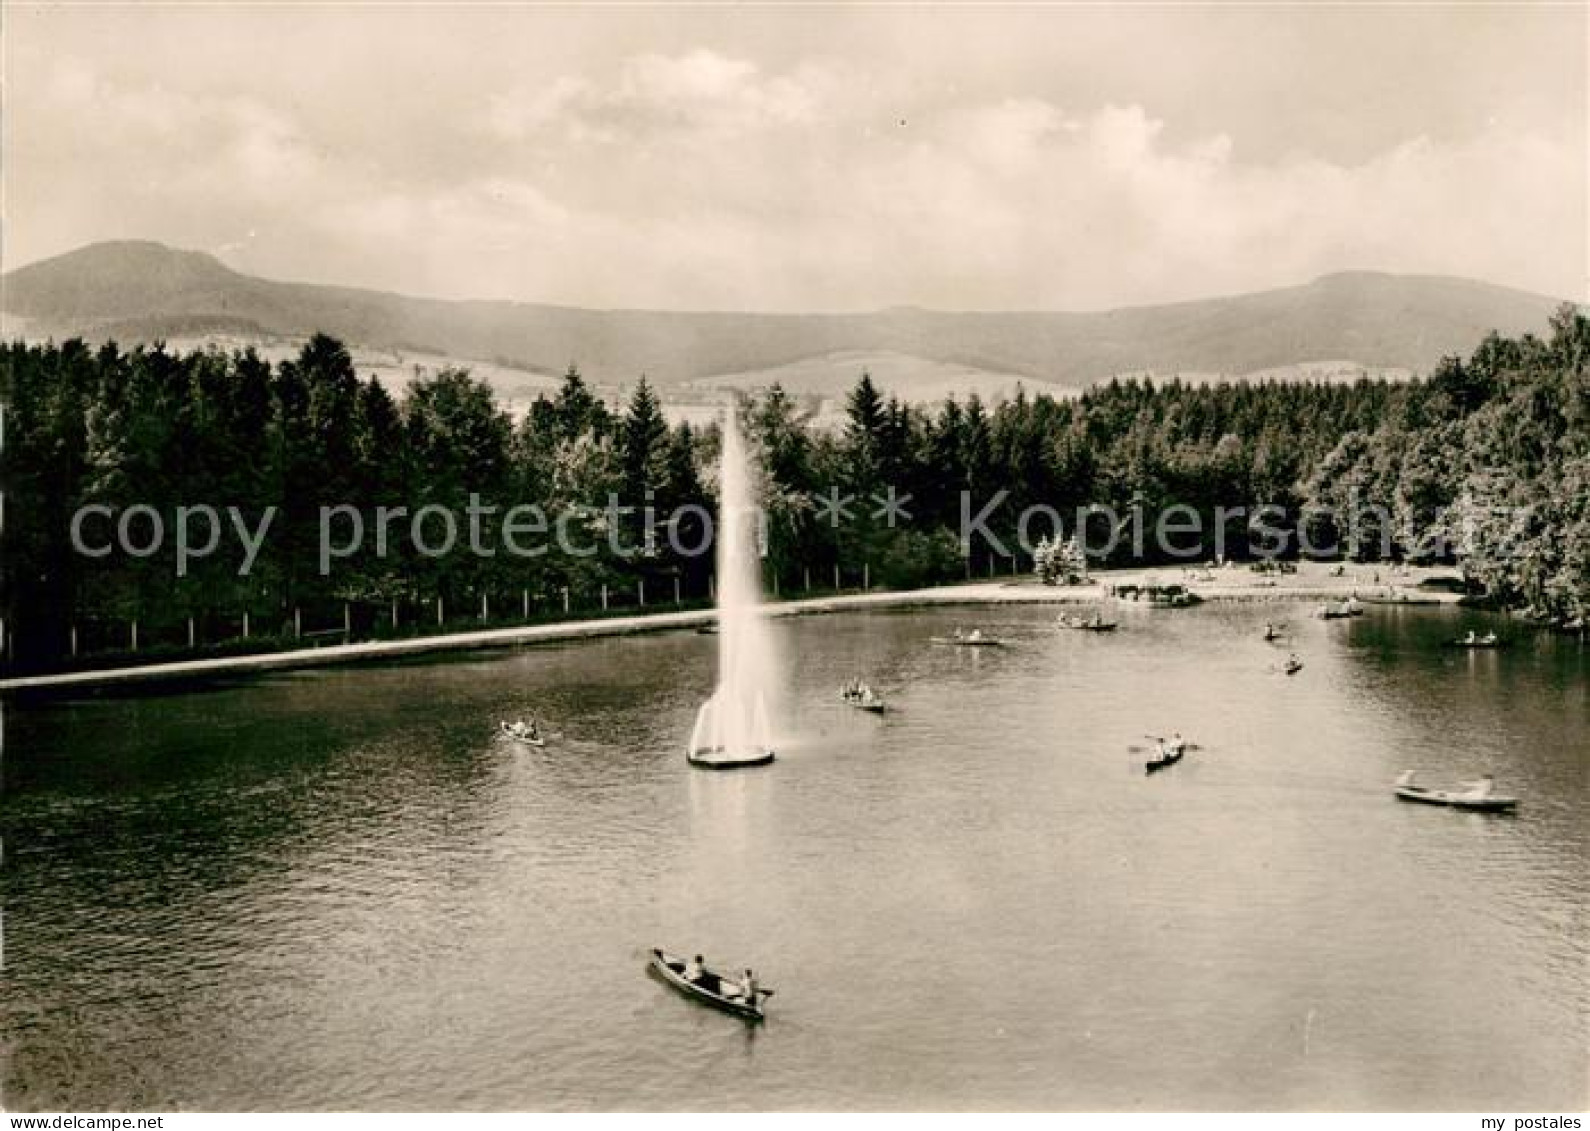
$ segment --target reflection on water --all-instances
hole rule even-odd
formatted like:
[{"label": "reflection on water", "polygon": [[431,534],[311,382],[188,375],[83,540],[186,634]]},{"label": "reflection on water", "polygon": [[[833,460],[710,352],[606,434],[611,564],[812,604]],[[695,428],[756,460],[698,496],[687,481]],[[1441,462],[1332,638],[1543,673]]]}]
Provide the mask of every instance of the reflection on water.
[{"label": "reflection on water", "polygon": [[[1440,609],[1377,609],[1362,620],[1324,624],[1287,611],[1305,672],[1288,680],[1259,631],[1277,610],[1217,604],[1186,612],[1127,611],[1117,634],[1055,632],[1041,609],[862,614],[778,622],[801,728],[771,768],[723,775],[688,771],[682,745],[713,676],[713,641],[688,632],[405,665],[287,675],[203,693],[8,706],[5,755],[4,1099],[10,1108],[688,1108],[912,1107],[1541,1109],[1584,1105],[1587,989],[1585,826],[1589,732],[1584,651],[1573,641],[1527,636],[1505,653],[1456,653],[1439,642],[1481,619]],[[642,974],[646,948],[658,944],[756,968],[778,992],[761,1033],[681,999]],[[1435,784],[1488,769],[1525,803],[1515,819],[1396,804],[1388,782],[1406,767]],[[533,711],[563,735],[544,749],[519,750],[493,740],[497,720]],[[1149,779],[1133,746],[1178,729],[1204,748]],[[867,677],[898,710],[879,719],[841,706],[835,692],[848,676]],[[926,638],[977,622],[1010,638],[1006,649],[929,648]]]}]

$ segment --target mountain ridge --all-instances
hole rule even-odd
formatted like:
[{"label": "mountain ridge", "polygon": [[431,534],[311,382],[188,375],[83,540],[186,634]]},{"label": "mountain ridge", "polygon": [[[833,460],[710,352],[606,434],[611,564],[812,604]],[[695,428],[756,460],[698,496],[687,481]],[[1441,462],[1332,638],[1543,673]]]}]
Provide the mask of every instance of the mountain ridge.
[{"label": "mountain ridge", "polygon": [[1462,278],[1356,270],[1330,273],[1308,283],[1242,294],[1096,311],[946,311],[907,307],[852,313],[605,310],[495,299],[435,299],[322,283],[278,281],[240,273],[207,252],[175,249],[147,239],[95,243],[0,275],[0,301],[7,336],[115,338],[125,344],[211,332],[291,338],[322,330],[355,345],[445,355],[552,373],[574,363],[599,383],[628,384],[644,372],[665,391],[722,375],[743,384],[748,374],[827,356],[881,351],[1076,388],[1126,372],[1206,372],[1239,376],[1329,359],[1346,359],[1370,369],[1424,371],[1444,356],[1467,354],[1492,330],[1505,334],[1542,331],[1560,300]]}]

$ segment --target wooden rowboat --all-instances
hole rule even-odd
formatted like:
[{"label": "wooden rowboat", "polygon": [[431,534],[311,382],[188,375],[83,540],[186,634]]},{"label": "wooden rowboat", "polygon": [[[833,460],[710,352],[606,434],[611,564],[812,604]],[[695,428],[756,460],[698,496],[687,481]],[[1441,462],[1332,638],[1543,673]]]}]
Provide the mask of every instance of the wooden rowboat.
[{"label": "wooden rowboat", "polygon": [[688,997],[751,1022],[764,1021],[763,1003],[774,993],[771,989],[758,987],[755,1002],[749,1002],[737,992],[739,988],[735,980],[705,968],[700,980],[690,981],[683,976],[687,961],[655,947],[651,952],[648,971]]},{"label": "wooden rowboat", "polygon": [[1108,632],[1116,630],[1119,626],[1117,622],[1103,622],[1069,617],[1063,615],[1056,620],[1058,627],[1070,630],[1097,632]]},{"label": "wooden rowboat", "polygon": [[1506,642],[1498,637],[1493,632],[1483,637],[1477,637],[1471,640],[1466,638],[1453,639],[1446,642],[1447,647],[1466,649],[1498,649],[1506,647]]},{"label": "wooden rowboat", "polygon": [[1174,747],[1163,757],[1153,759],[1145,763],[1145,773],[1151,774],[1174,765],[1182,759],[1185,753],[1185,747]]},{"label": "wooden rowboat", "polygon": [[507,726],[500,726],[498,736],[500,740],[523,746],[539,748],[546,746],[545,738],[517,732]]},{"label": "wooden rowboat", "polygon": [[887,711],[887,705],[883,699],[875,696],[869,698],[852,695],[842,695],[841,699],[847,705],[862,711],[881,715]]},{"label": "wooden rowboat", "polygon": [[775,751],[765,748],[750,749],[739,755],[730,755],[724,747],[687,750],[687,762],[695,767],[717,771],[764,766],[772,763],[775,759]]},{"label": "wooden rowboat", "polygon": [[931,643],[937,645],[944,645],[978,647],[1004,647],[1004,641],[996,637],[963,635],[964,636],[934,636],[929,639]]},{"label": "wooden rowboat", "polygon": [[1395,795],[1401,800],[1448,807],[1475,812],[1509,812],[1515,810],[1519,803],[1519,798],[1494,795],[1479,797],[1471,796],[1462,791],[1451,791],[1426,788],[1412,783],[1412,772],[1400,777],[1394,787]]}]

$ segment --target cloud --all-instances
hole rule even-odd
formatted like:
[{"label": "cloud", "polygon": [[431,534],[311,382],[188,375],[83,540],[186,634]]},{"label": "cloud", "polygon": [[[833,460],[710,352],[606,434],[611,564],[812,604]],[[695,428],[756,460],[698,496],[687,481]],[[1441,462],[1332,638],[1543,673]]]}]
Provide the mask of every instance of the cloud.
[{"label": "cloud", "polygon": [[1247,152],[1237,132],[1181,126],[1177,104],[1067,102],[1025,90],[960,89],[895,61],[860,70],[823,57],[796,56],[782,66],[714,50],[644,51],[502,87],[489,80],[446,99],[393,102],[392,112],[338,121],[335,105],[238,85],[179,89],[64,55],[26,61],[9,116],[4,167],[14,246],[59,251],[97,237],[146,236],[185,246],[226,247],[236,266],[269,274],[456,296],[490,296],[597,306],[851,310],[901,304],[954,308],[1092,308],[1272,287],[1351,267],[1466,275],[1562,294],[1584,295],[1586,177],[1583,135],[1549,125],[1478,123],[1461,132],[1410,134],[1353,160],[1306,150]]},{"label": "cloud", "polygon": [[822,92],[815,88],[822,80],[815,74],[764,77],[750,61],[728,58],[705,49],[675,56],[646,53],[625,60],[612,82],[599,85],[582,77],[562,76],[545,86],[521,86],[492,100],[490,122],[503,137],[516,139],[556,132],[573,141],[611,143],[641,141],[681,134],[704,134],[720,140],[761,128],[812,122]]}]

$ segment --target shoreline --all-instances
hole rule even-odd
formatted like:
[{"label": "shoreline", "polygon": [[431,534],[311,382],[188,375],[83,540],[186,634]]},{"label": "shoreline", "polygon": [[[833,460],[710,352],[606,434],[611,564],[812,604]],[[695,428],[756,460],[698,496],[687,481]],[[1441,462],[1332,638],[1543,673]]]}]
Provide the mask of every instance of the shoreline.
[{"label": "shoreline", "polygon": [[[1269,577],[1241,568],[1215,569],[1213,581],[1190,580],[1182,569],[1127,569],[1096,573],[1092,585],[1046,586],[1031,578],[973,581],[920,589],[864,592],[780,601],[763,606],[771,619],[874,609],[970,605],[1086,605],[1109,601],[1108,586],[1183,584],[1205,602],[1284,602],[1338,600],[1357,594],[1364,596],[1392,589],[1402,592],[1417,591],[1422,603],[1456,604],[1457,594],[1417,589],[1421,581],[1433,576],[1450,576],[1450,570],[1412,569],[1400,575],[1355,565],[1336,578],[1321,563],[1299,563],[1298,573]],[[699,628],[716,622],[716,609],[655,612],[451,633],[397,640],[373,641],[121,667],[0,679],[0,693],[81,689],[299,669],[445,653]],[[1374,581],[1376,574],[1387,574],[1388,580]]]}]

